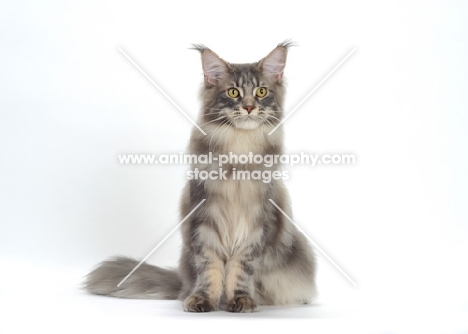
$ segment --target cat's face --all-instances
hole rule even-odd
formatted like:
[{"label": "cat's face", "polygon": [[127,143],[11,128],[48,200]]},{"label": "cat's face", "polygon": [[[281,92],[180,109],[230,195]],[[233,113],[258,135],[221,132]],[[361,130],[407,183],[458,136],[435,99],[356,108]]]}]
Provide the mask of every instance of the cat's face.
[{"label": "cat's face", "polygon": [[284,94],[284,89],[282,77],[286,59],[287,45],[282,45],[274,49],[269,55],[258,62],[250,64],[231,64],[223,60],[209,49],[201,49],[205,82],[202,93],[203,105],[202,124],[222,124],[244,130],[253,130],[263,127],[274,127],[280,120],[282,116],[282,105]]},{"label": "cat's face", "polygon": [[203,94],[210,99],[205,100],[205,115],[206,123],[210,121],[229,124],[237,128],[247,130],[252,130],[257,128],[264,124],[275,124],[280,116],[281,109],[279,103],[281,99],[277,94],[281,94],[281,87],[265,79],[256,64],[240,65],[236,65],[230,64],[231,71],[228,73],[226,78],[214,86],[205,87],[211,94]]}]

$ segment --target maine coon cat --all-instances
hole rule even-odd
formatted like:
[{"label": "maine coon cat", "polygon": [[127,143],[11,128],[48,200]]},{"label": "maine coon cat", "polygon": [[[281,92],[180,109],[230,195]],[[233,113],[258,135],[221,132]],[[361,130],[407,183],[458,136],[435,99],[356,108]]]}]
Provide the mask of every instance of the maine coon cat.
[{"label": "maine coon cat", "polygon": [[[207,200],[182,224],[183,248],[178,268],[172,271],[143,263],[120,287],[116,286],[139,262],[123,257],[117,257],[103,262],[87,276],[85,284],[87,290],[94,294],[128,298],[177,299],[183,301],[183,310],[191,312],[206,312],[216,310],[224,310],[232,312],[251,312],[259,305],[278,305],[309,303],[315,294],[315,262],[313,253],[305,238],[268,199],[271,199],[290,216],[291,212],[287,192],[281,180],[272,179],[270,183],[259,180],[235,180],[232,176],[232,169],[249,171],[280,170],[281,166],[275,164],[268,168],[261,164],[243,164],[232,162],[223,166],[223,170],[227,170],[227,180],[189,180],[182,195],[180,216],[184,217],[203,200]],[[283,154],[282,126],[270,135],[267,135],[283,117],[283,103],[285,92],[283,76],[289,43],[285,42],[280,44],[264,58],[257,62],[248,64],[234,64],[226,62],[211,50],[201,45],[194,46],[201,54],[204,77],[204,84],[201,90],[202,109],[197,122],[207,135],[194,128],[191,135],[189,152],[196,155],[207,154],[211,151],[215,157],[221,154]],[[218,162],[210,164],[193,163],[190,168],[209,171],[219,169]]]}]

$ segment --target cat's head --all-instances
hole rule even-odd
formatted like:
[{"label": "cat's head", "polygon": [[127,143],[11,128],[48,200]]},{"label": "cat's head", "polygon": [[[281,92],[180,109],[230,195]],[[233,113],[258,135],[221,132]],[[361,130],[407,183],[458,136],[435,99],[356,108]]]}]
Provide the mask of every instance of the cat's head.
[{"label": "cat's head", "polygon": [[267,127],[272,128],[279,122],[282,117],[283,100],[285,92],[283,81],[283,74],[286,62],[287,50],[291,43],[285,42],[280,44],[265,57],[258,62],[247,64],[234,64],[221,59],[216,53],[202,45],[194,45],[195,48],[201,52],[202,64],[204,75],[204,83],[201,94],[203,105],[201,119],[202,127],[207,124],[211,127],[215,125],[231,126],[238,129],[251,130]]}]

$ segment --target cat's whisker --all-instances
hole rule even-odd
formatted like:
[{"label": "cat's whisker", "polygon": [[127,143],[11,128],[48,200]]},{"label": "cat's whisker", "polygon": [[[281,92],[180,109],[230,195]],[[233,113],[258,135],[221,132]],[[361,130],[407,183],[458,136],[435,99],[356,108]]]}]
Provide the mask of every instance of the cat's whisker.
[{"label": "cat's whisker", "polygon": [[277,124],[278,124],[279,120],[271,118],[265,118],[265,120],[269,125],[274,126]]},{"label": "cat's whisker", "polygon": [[[265,134],[266,130],[266,128],[264,125],[262,128],[263,132],[262,130],[263,136],[266,136],[266,132]],[[265,121],[264,124],[267,123],[265,124],[272,126],[267,122],[269,121]]]},{"label": "cat's whisker", "polygon": [[208,144],[210,152],[211,150],[212,152],[211,143],[216,133],[222,126],[226,120],[223,120],[210,134],[210,140]]},{"label": "cat's whisker", "polygon": [[266,122],[269,126],[273,127],[275,125],[267,119],[266,118]]},{"label": "cat's whisker", "polygon": [[222,137],[226,131],[227,131],[232,127],[229,125],[227,125],[223,132],[222,132],[218,135],[218,139],[215,144],[214,147],[216,148],[218,147],[218,143],[220,142],[223,137]]},{"label": "cat's whisker", "polygon": [[272,115],[266,114],[267,119],[268,118],[272,118],[277,120],[280,121],[280,119]]},{"label": "cat's whisker", "polygon": [[220,112],[215,112],[211,113],[204,114],[201,116],[207,116],[216,115],[220,115]]},{"label": "cat's whisker", "polygon": [[206,109],[204,110],[213,111],[211,110],[216,111],[212,113],[219,113],[223,111],[223,109],[219,109],[211,108],[210,109]]},{"label": "cat's whisker", "polygon": [[273,125],[267,117],[263,118],[264,123],[266,123],[270,126],[274,126]]},{"label": "cat's whisker", "polygon": [[228,116],[222,116],[220,117],[205,123],[200,126],[203,126],[210,123],[220,120],[227,117]]},{"label": "cat's whisker", "polygon": [[228,119],[224,119],[213,132],[211,135],[211,136],[210,140],[208,144],[210,152],[211,151],[213,151],[213,148],[211,144],[214,137],[215,137],[216,133],[220,131],[223,127],[229,121]]},{"label": "cat's whisker", "polygon": [[217,135],[217,138],[215,144],[213,145],[214,149],[214,150],[218,150],[218,144],[221,140],[224,133],[229,129],[230,129],[231,125],[227,124],[227,122],[226,122],[223,127]]}]

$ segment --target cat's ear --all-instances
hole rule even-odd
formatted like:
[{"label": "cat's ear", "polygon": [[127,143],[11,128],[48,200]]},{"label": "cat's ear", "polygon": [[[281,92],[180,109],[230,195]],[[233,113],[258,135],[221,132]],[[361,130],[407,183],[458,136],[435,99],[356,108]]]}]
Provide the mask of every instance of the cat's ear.
[{"label": "cat's ear", "polygon": [[202,59],[202,65],[205,79],[205,83],[208,85],[214,86],[218,85],[220,81],[228,75],[229,65],[223,60],[215,53],[208,49],[203,51],[201,55]]},{"label": "cat's ear", "polygon": [[285,66],[286,65],[287,51],[288,47],[292,44],[289,42],[285,42],[280,44],[264,58],[258,63],[265,77],[269,80],[276,82],[280,82],[282,79]]}]

